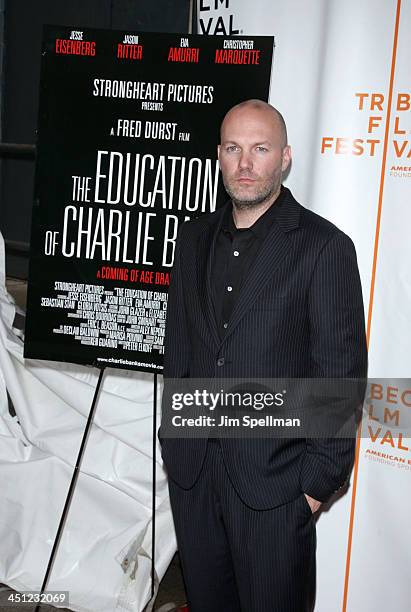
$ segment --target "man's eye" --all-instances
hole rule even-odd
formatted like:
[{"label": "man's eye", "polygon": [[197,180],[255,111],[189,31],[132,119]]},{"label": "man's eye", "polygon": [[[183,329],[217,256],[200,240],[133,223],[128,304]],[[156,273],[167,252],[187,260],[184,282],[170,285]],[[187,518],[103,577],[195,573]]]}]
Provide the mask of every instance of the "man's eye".
[{"label": "man's eye", "polygon": [[226,151],[229,152],[236,152],[238,149],[239,148],[235,145],[230,145],[226,147]]},{"label": "man's eye", "polygon": [[261,152],[266,152],[269,150],[266,147],[262,146],[257,146],[256,149]]}]

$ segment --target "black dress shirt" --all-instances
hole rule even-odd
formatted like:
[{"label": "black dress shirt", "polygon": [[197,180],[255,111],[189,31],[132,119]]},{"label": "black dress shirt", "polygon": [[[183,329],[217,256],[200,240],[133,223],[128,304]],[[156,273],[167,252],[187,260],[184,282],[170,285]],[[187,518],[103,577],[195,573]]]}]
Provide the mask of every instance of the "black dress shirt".
[{"label": "black dress shirt", "polygon": [[234,223],[232,205],[227,207],[220,231],[217,237],[214,258],[212,265],[212,279],[211,284],[213,293],[212,297],[220,336],[223,337],[235,305],[242,284],[257,253],[268,233],[281,205],[284,198],[284,188],[281,186],[281,192],[273,204],[253,225],[248,228],[237,228]]}]

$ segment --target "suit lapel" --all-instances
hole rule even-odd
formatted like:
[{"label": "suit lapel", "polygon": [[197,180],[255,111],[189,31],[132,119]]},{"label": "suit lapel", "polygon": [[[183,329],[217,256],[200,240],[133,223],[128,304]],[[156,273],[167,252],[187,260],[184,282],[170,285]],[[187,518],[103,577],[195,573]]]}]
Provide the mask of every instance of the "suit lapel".
[{"label": "suit lapel", "polygon": [[257,298],[259,294],[270,280],[284,259],[292,250],[291,243],[287,235],[288,232],[295,229],[299,226],[300,206],[294,199],[290,192],[287,188],[285,197],[278,214],[274,220],[271,228],[249,269],[247,275],[242,284],[237,301],[230,319],[225,338],[232,332]]},{"label": "suit lapel", "polygon": [[285,257],[291,250],[290,241],[282,231],[277,223],[274,221],[269,233],[266,237],[248,271],[247,275],[242,284],[227,330],[227,335],[233,331],[233,330],[255,301],[267,282],[271,279],[275,271]]},{"label": "suit lapel", "polygon": [[[299,226],[300,211],[301,207],[295,200],[289,190],[285,188],[286,194],[278,214],[273,223],[271,228],[248,271],[247,276],[244,280],[225,335],[223,341],[232,332],[249,309],[281,263],[292,249],[287,233]],[[212,296],[212,264],[214,259],[217,237],[222,225],[226,208],[232,204],[228,203],[211,215],[205,221],[205,227],[198,242],[197,251],[197,289],[205,319],[209,328],[210,334],[216,344],[220,346],[222,342],[219,333]]]},{"label": "suit lapel", "polygon": [[215,250],[217,237],[220,230],[224,215],[224,211],[229,204],[227,204],[214,213],[207,219],[208,223],[198,242],[197,253],[197,289],[201,304],[204,316],[209,328],[211,336],[217,345],[221,343],[217,324],[212,296],[212,263],[214,259]]}]

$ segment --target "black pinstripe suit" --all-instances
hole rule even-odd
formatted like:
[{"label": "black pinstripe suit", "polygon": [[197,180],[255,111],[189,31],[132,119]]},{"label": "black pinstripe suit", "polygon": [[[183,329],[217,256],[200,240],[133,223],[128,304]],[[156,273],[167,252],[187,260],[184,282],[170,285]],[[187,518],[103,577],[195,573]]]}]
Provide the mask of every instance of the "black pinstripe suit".
[{"label": "black pinstripe suit", "polygon": [[[362,295],[354,247],[351,240],[334,225],[297,203],[286,188],[282,206],[243,283],[224,337],[219,336],[213,308],[210,276],[216,239],[222,221],[224,208],[183,225],[177,244],[168,304],[164,378],[268,377],[322,378],[365,377],[367,364]],[[224,439],[211,445],[206,439],[175,439],[163,438],[162,455],[170,477],[170,494],[185,577],[193,612],[212,610],[273,610],[280,612],[309,610],[309,593],[312,589],[313,538],[304,531],[308,520],[314,526],[303,492],[320,501],[326,501],[346,480],[353,460],[354,439]],[[217,530],[216,516],[201,511],[210,504],[211,489],[222,525],[220,539],[226,537],[226,552],[199,543],[198,532],[203,526],[210,539]],[[245,510],[260,521],[261,534],[250,537],[250,516],[244,514]],[[247,554],[237,543],[233,533],[254,542]],[[260,567],[252,584],[245,557]],[[296,522],[286,539],[284,524],[284,512],[289,524],[293,516]],[[270,568],[278,579],[277,588],[273,590],[270,585]],[[221,609],[215,602],[229,597]],[[277,545],[282,539],[284,546],[280,555]],[[225,558],[223,569],[215,560]],[[209,491],[208,502],[204,502],[204,491]],[[220,585],[221,575],[228,578]],[[304,565],[296,569],[297,560]],[[244,591],[244,580],[250,587]]]}]

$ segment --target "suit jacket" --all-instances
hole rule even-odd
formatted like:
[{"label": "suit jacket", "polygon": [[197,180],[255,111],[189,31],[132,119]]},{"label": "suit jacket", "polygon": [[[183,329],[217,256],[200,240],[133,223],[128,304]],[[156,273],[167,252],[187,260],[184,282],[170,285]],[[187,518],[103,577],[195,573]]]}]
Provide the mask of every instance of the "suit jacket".
[{"label": "suit jacket", "polygon": [[[297,203],[287,188],[281,207],[244,280],[224,337],[220,338],[214,313],[210,277],[216,240],[222,221],[225,208],[183,224],[177,241],[169,294],[166,329],[164,371],[165,383],[168,378],[248,378],[294,378],[365,378],[367,368],[367,357],[362,293],[354,246],[350,238],[328,221]],[[261,439],[221,439],[223,457],[232,483],[245,503],[254,509],[268,509],[295,499],[303,491],[318,500],[325,501],[346,482],[353,461],[355,439],[265,438]],[[200,474],[206,451],[207,439],[179,439],[162,437],[160,428],[159,436],[162,446],[162,456],[170,477],[183,488],[191,488]]]}]

